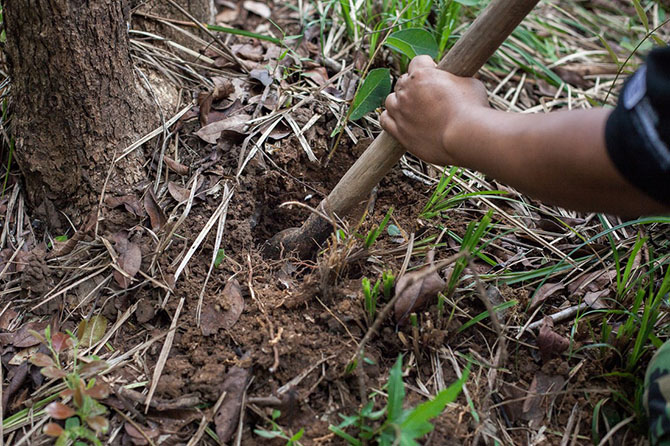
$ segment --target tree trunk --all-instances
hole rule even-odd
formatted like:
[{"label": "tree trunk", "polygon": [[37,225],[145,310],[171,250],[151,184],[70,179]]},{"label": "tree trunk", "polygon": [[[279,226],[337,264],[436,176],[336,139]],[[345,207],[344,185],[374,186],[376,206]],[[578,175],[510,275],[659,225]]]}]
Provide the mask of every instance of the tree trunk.
[{"label": "tree trunk", "polygon": [[[165,0],[145,0],[139,5],[137,11],[139,14],[133,16],[133,22],[139,24],[140,28],[148,30],[188,47],[193,47],[193,41],[182,33],[179,32],[170,27],[160,24],[153,20],[144,20],[144,14],[154,17],[158,17],[170,20],[176,20],[191,23],[190,19],[168,2]],[[213,0],[174,0],[194,18],[202,23],[209,24],[213,24],[215,16],[215,6]],[[203,39],[208,39],[207,35],[198,28],[189,28],[187,31]]]},{"label": "tree trunk", "polygon": [[3,2],[4,22],[7,36],[5,49],[12,85],[13,111],[13,131],[16,143],[16,158],[24,177],[28,200],[51,227],[58,226],[61,210],[78,221],[97,203],[109,170],[113,168],[105,193],[120,194],[129,192],[132,186],[145,177],[142,168],[143,157],[139,149],[113,166],[113,160],[129,145],[157,124],[156,109],[135,75],[130,57],[127,25],[129,18],[129,4],[127,0],[12,0]]}]

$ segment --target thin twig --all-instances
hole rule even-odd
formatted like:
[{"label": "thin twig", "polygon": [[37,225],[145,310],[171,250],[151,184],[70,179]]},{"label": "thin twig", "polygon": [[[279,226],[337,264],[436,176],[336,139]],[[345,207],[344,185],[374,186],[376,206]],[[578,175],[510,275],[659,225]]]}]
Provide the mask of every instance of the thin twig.
[{"label": "thin twig", "polygon": [[174,338],[176,332],[177,322],[185,300],[183,296],[180,300],[172,320],[169,333],[167,335],[160,354],[152,377],[150,389],[146,399],[145,408],[145,413],[147,413],[150,406],[150,403],[167,360]]}]

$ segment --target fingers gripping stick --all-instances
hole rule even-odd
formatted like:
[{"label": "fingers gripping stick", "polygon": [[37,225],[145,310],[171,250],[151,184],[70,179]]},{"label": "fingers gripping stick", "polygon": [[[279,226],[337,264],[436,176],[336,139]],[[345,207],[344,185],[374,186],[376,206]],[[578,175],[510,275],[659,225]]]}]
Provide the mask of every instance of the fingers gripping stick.
[{"label": "fingers gripping stick", "polygon": [[[536,4],[540,0],[493,0],[474,22],[444,58],[438,63],[438,68],[463,77],[471,77],[476,73]],[[405,152],[404,148],[386,132],[382,132],[347,172],[331,192],[319,205],[318,210],[323,214],[343,217],[366,202],[372,189],[398,161]],[[264,249],[266,255],[277,258],[281,252],[295,251],[301,258],[307,258],[314,254],[319,245],[325,241],[333,229],[331,222],[313,213],[300,228],[291,228],[280,232],[268,241]]]}]

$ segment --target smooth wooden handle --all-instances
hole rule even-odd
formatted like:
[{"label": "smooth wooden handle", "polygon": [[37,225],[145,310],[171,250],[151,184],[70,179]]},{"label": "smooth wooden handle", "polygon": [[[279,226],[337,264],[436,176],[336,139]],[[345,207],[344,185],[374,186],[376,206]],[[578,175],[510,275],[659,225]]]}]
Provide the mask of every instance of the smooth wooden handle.
[{"label": "smooth wooden handle", "polygon": [[[473,76],[484,64],[538,2],[540,0],[493,0],[477,18],[449,52],[438,64],[438,68],[463,77]],[[319,209],[326,214],[333,214],[344,217],[367,201],[371,191],[405,153],[404,147],[384,130],[366,150],[345,174],[328,196],[319,204]],[[328,224],[314,214],[308,218],[301,228],[279,233],[268,243],[278,250],[280,243],[285,251],[297,250],[299,255],[304,258],[308,256],[309,247],[323,242],[328,235]]]}]

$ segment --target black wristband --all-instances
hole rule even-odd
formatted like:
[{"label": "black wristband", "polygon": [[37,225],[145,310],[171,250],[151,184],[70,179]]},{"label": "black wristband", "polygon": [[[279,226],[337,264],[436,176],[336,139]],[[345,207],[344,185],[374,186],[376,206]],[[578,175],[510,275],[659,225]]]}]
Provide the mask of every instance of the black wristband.
[{"label": "black wristband", "polygon": [[616,167],[628,181],[652,198],[670,206],[670,61],[670,49],[652,50],[647,60],[647,64],[638,70],[625,84],[617,106],[608,119],[605,132],[607,150]]}]

